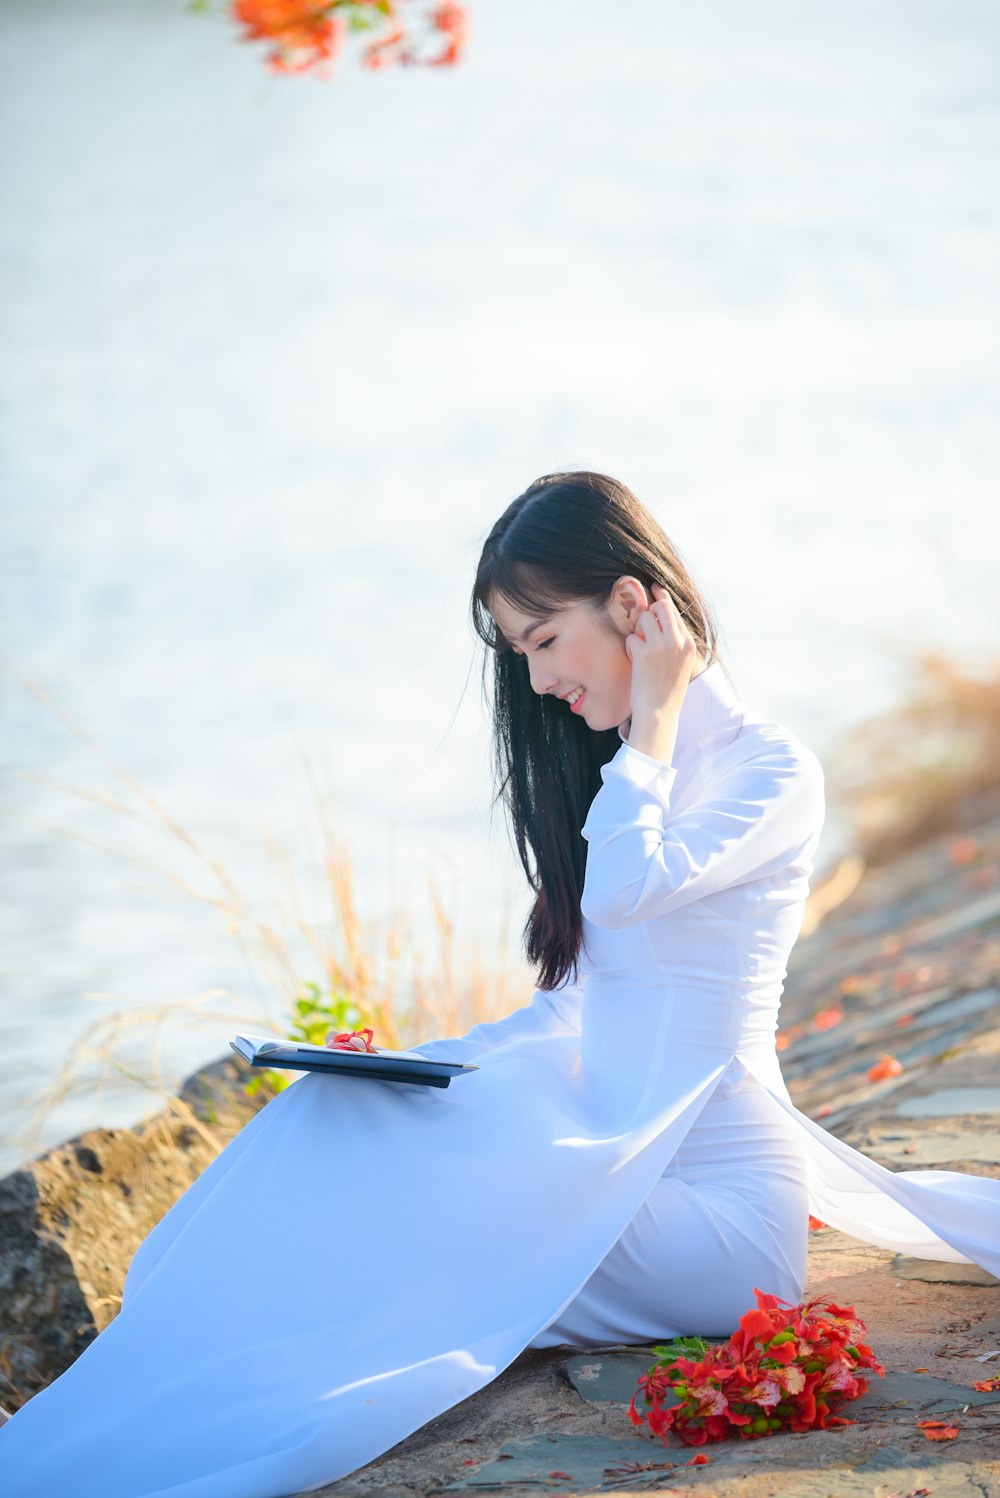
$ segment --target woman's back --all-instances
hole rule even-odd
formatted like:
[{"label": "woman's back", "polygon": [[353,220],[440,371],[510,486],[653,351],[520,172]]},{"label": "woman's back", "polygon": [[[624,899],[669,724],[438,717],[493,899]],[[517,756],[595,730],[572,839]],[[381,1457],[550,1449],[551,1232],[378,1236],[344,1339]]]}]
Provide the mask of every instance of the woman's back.
[{"label": "woman's back", "polygon": [[798,936],[824,816],[823,775],[818,759],[790,731],[744,708],[718,662],[690,681],[681,709],[672,766],[663,766],[625,743],[601,773],[603,784],[582,827],[588,846],[583,903],[586,958],[581,970],[583,1055],[610,1051],[624,1058],[627,1046],[655,1067],[666,1048],[675,1063],[680,1047],[726,1056],[752,1051],[775,1080],[774,1037],[788,956]]}]

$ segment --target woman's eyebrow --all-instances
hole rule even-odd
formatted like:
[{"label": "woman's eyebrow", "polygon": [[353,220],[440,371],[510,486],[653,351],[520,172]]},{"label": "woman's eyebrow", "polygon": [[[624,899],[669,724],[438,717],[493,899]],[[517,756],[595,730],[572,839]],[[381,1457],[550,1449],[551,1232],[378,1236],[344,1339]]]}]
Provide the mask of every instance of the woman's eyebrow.
[{"label": "woman's eyebrow", "polygon": [[550,612],[532,620],[517,638],[517,643],[525,643],[532,632],[541,625],[548,622],[554,615]]}]

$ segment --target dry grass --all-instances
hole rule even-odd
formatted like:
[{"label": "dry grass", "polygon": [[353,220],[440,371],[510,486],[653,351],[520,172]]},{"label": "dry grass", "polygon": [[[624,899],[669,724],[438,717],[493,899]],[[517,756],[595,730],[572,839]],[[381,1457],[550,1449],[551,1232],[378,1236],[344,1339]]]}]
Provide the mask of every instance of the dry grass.
[{"label": "dry grass", "polygon": [[[313,984],[340,1003],[354,1004],[379,1045],[402,1049],[438,1034],[458,1034],[478,1022],[504,1014],[526,999],[524,979],[477,964],[456,972],[454,927],[432,877],[427,880],[438,944],[430,963],[411,941],[409,913],[396,911],[385,923],[364,923],[358,906],[350,852],[334,829],[332,793],[305,763],[314,809],[307,832],[319,865],[317,884],[329,919],[329,935],[307,915],[288,852],[270,839],[265,842],[269,863],[284,886],[288,918],[280,923],[247,898],[231,870],[85,733],[42,689],[18,672],[25,684],[82,739],[139,801],[138,809],[106,792],[68,783],[61,788],[168,839],[192,857],[209,880],[206,890],[153,861],[60,828],[55,831],[141,865],[187,895],[216,909],[287,1020],[290,1034],[296,1000]],[[75,1092],[101,1090],[116,1078],[146,1088],[175,1110],[179,1078],[163,1075],[161,1059],[162,1030],[167,1023],[208,1030],[219,1037],[219,1054],[228,1055],[228,1037],[241,1027],[274,1032],[274,1018],[254,1008],[216,1010],[206,1000],[236,996],[221,987],[185,1000],[151,1006],[126,1005],[96,1021],[73,1046],[53,1081],[27,1101],[34,1110],[22,1142],[36,1141],[47,1115]],[[152,1061],[146,1070],[121,1059],[122,1047],[146,1040]],[[231,1122],[212,1139],[220,1149],[232,1132]],[[96,1065],[101,1070],[96,1082],[87,1072]]]},{"label": "dry grass", "polygon": [[995,662],[982,677],[969,675],[941,653],[923,652],[910,661],[911,682],[901,702],[852,731],[828,762],[828,793],[843,803],[853,820],[858,853],[868,867],[884,865],[938,834],[970,830],[989,817],[1000,815],[1000,661]]}]

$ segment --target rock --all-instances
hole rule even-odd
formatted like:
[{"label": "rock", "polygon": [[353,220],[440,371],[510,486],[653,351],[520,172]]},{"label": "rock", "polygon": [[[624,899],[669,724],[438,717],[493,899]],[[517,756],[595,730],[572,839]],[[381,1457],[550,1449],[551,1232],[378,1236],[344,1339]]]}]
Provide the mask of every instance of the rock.
[{"label": "rock", "polygon": [[628,1404],[637,1390],[637,1382],[640,1376],[647,1373],[656,1360],[656,1352],[651,1347],[633,1352],[577,1356],[567,1359],[564,1365],[565,1374],[579,1395],[587,1402],[615,1402]]},{"label": "rock", "polygon": [[976,1088],[956,1088],[916,1095],[895,1104],[895,1112],[903,1116],[924,1118],[951,1117],[966,1115],[988,1115],[1000,1112],[1000,1087],[980,1087]]},{"label": "rock", "polygon": [[907,1407],[921,1414],[941,1414],[983,1405],[1000,1404],[1000,1390],[982,1392],[928,1375],[889,1372],[882,1378],[872,1380],[866,1393],[855,1402],[848,1413],[857,1418],[890,1409]]},{"label": "rock", "polygon": [[874,1129],[860,1145],[864,1152],[883,1163],[907,1169],[928,1165],[955,1166],[959,1168],[970,1163],[992,1165],[996,1163],[998,1152],[998,1139],[995,1131],[954,1128],[939,1128],[909,1134],[885,1133]]},{"label": "rock", "polygon": [[[516,1487],[554,1490],[558,1488],[571,1493],[590,1492],[607,1482],[607,1473],[630,1463],[647,1462],[664,1472],[676,1468],[678,1462],[659,1446],[650,1454],[650,1438],[623,1432],[622,1438],[578,1434],[569,1436],[551,1435],[537,1436],[507,1443],[495,1459],[457,1481],[438,1489],[443,1492],[465,1492],[504,1491]],[[564,1473],[570,1481],[553,1480],[553,1473]]]},{"label": "rock", "polygon": [[979,1265],[961,1262],[956,1263],[916,1258],[899,1254],[895,1256],[888,1272],[896,1279],[920,1281],[926,1283],[961,1284],[995,1288],[1000,1287],[1000,1281]]},{"label": "rock", "polygon": [[223,1058],[191,1076],[164,1110],[133,1128],[91,1130],[56,1147],[0,1181],[0,1397],[12,1413],[65,1370],[117,1313],[127,1268],[139,1243],[242,1125],[269,1097],[265,1088],[250,1100],[241,1092],[245,1071],[234,1058]]}]

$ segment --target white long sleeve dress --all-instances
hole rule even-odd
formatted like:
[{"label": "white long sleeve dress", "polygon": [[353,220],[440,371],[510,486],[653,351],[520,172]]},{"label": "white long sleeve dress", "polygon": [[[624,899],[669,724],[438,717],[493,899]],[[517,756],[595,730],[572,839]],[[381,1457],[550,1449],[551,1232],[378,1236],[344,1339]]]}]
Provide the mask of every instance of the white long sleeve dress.
[{"label": "white long sleeve dress", "polygon": [[689,683],[669,767],[624,743],[607,765],[586,819],[585,950],[577,984],[542,993],[504,1019],[414,1048],[479,1064],[445,1089],[306,1073],[247,1124],[140,1244],[128,1270],[120,1313],[65,1373],[0,1427],[0,1492],[11,1498],[286,1498],[346,1476],[494,1378],[526,1347],[644,1341],[690,1331],[727,1336],[757,1287],[797,1300],[804,1284],[808,1211],[861,1239],[916,1255],[979,1264],[1000,1276],[1000,1182],[947,1171],[887,1171],[838,1140],[793,1107],[780,1073],[773,1040],[788,956],[798,934],[825,809],[820,762],[790,731],[743,708],[717,662]]}]

